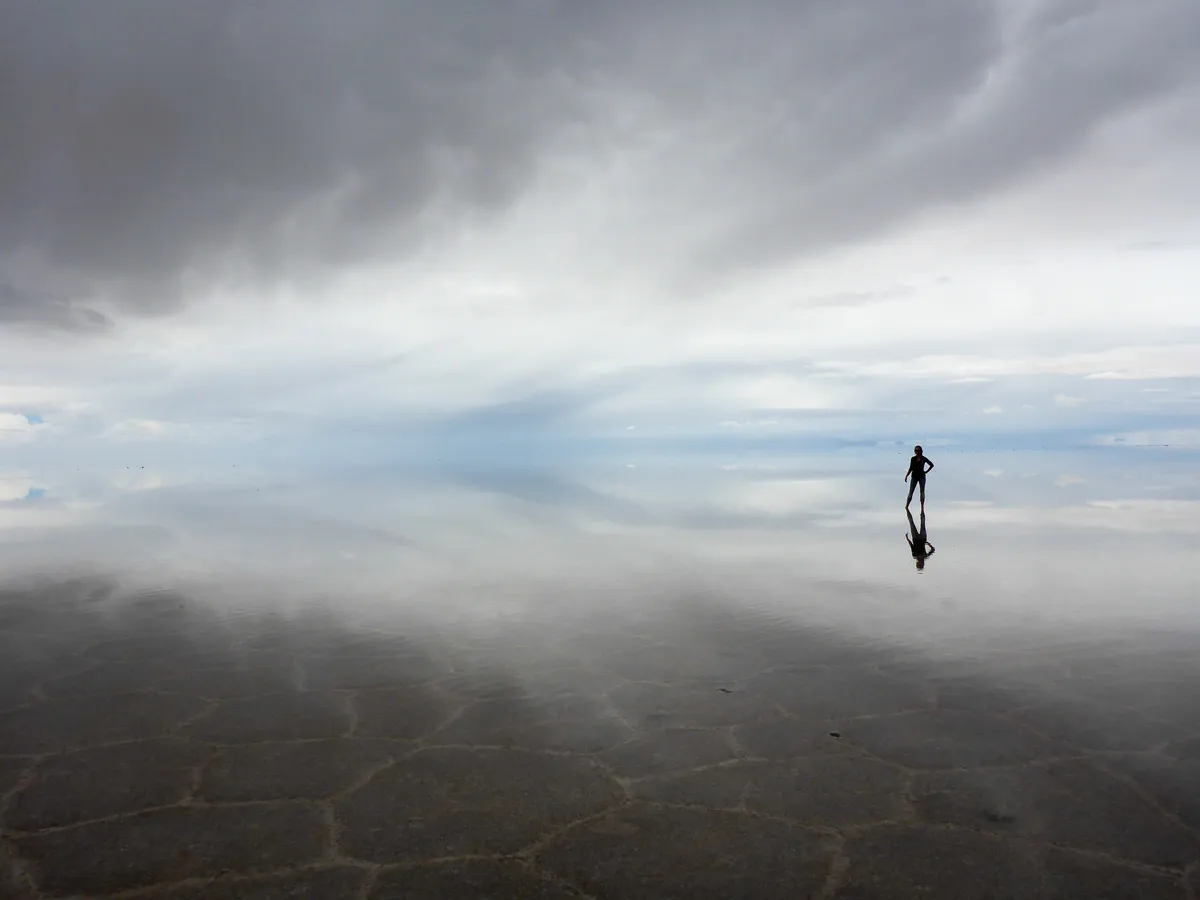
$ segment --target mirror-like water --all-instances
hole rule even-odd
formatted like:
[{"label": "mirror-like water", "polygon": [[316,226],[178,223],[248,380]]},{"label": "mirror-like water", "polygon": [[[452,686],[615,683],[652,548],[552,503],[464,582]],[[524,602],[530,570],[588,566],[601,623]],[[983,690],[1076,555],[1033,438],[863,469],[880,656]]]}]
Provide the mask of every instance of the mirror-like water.
[{"label": "mirror-like water", "polygon": [[300,473],[274,470],[12,473],[0,482],[0,794],[7,890],[65,897],[163,886],[154,896],[331,896],[474,895],[489,888],[504,896],[911,896],[1100,896],[1081,885],[1126,891],[1103,896],[1182,896],[1200,858],[1200,477],[1187,457],[1097,454],[943,453],[929,480],[928,510],[904,511],[903,459],[883,453],[697,464],[644,460],[606,465]]}]

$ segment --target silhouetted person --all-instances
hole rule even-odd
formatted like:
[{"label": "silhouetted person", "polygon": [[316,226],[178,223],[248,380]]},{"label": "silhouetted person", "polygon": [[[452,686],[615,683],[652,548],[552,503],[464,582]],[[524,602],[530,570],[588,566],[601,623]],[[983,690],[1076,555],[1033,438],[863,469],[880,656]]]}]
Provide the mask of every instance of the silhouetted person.
[{"label": "silhouetted person", "polygon": [[906,509],[910,506],[914,492],[919,484],[920,490],[920,501],[922,510],[924,509],[925,499],[926,473],[934,467],[932,461],[925,457],[921,446],[914,446],[914,455],[911,459],[909,468],[904,477],[905,482],[911,479],[906,504]]},{"label": "silhouetted person", "polygon": [[906,510],[912,537],[906,536],[917,570],[923,571],[926,558],[935,552],[935,548],[928,541],[927,536],[925,515],[923,509],[920,515],[920,526],[919,531],[910,511]]}]

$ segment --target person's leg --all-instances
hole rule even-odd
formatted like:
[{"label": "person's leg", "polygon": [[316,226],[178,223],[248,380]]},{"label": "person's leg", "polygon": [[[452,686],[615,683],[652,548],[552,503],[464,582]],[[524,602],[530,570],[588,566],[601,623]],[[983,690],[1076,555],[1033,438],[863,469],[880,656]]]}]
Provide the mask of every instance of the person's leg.
[{"label": "person's leg", "polygon": [[923,510],[925,502],[926,486],[926,479],[923,477],[919,479],[920,491],[920,502]]},{"label": "person's leg", "polygon": [[910,505],[915,490],[917,486],[917,478],[911,478],[910,480],[906,503],[906,508]]}]

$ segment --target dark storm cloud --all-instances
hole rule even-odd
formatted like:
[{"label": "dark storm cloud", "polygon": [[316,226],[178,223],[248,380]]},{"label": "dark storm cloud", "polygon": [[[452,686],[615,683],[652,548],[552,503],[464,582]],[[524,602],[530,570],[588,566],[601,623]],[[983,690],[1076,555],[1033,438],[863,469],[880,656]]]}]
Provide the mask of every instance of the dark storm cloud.
[{"label": "dark storm cloud", "polygon": [[100,312],[46,292],[36,292],[0,282],[0,324],[6,323],[71,331],[89,332],[105,330],[112,324],[110,319]]},{"label": "dark storm cloud", "polygon": [[505,203],[519,189],[543,136],[570,117],[555,57],[562,49],[555,33],[570,16],[507,0],[492,3],[286,0],[206,0],[202,3],[118,0],[90,4],[73,0],[6,0],[0,22],[0,239],[3,247],[43,257],[48,267],[133,287],[153,285],[137,295],[146,304],[168,303],[181,281],[219,276],[285,278],[301,261],[339,262],[371,252],[380,233],[420,229],[419,214],[460,204],[485,210]]},{"label": "dark storm cloud", "polygon": [[[207,0],[193,3],[156,0],[0,0],[0,268],[22,262],[21,297],[41,296],[29,279],[114,294],[142,311],[169,308],[192,290],[224,281],[277,285],[385,253],[394,255],[430,236],[476,222],[519,198],[564,136],[586,134],[596,156],[622,150],[609,114],[629,103],[667,136],[676,158],[641,202],[640,226],[654,231],[660,221],[718,218],[699,278],[877,233],[932,205],[971,199],[1061,158],[1111,117],[1196,82],[1200,28],[1195,0],[1052,3],[1014,32],[1005,21],[1003,0],[760,0],[753,2],[506,0]],[[31,318],[69,325],[71,318],[51,311]]]},{"label": "dark storm cloud", "polygon": [[[1040,14],[1008,30],[995,15],[1005,4],[962,3],[952,12],[914,24],[888,53],[867,65],[872,77],[838,79],[824,105],[841,129],[813,123],[775,141],[771,164],[750,171],[769,173],[765,180],[750,179],[760,198],[740,230],[718,236],[693,278],[704,279],[885,231],[912,214],[949,204],[969,202],[1061,163],[1115,118],[1168,99],[1195,95],[1200,86],[1200,5],[1188,0],[1153,0],[1143,3],[1069,1],[1045,3]],[[824,158],[805,160],[815,132],[828,134],[840,130],[844,135]]]}]

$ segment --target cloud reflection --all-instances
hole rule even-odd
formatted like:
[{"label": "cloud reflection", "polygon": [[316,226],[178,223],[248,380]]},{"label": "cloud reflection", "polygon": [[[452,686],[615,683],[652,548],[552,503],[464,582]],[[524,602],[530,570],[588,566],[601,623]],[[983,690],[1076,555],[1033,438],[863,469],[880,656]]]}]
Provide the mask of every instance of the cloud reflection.
[{"label": "cloud reflection", "polygon": [[[913,555],[898,539],[920,534],[902,514],[903,492],[898,473],[869,464],[848,472],[844,458],[817,457],[772,469],[595,466],[569,470],[408,470],[228,475],[187,480],[162,473],[127,481],[48,480],[36,504],[18,500],[0,505],[0,552],[9,571],[33,573],[94,567],[145,583],[208,584],[220,602],[253,604],[256,596],[337,597],[368,608],[397,604],[435,617],[443,612],[488,617],[527,615],[550,595],[567,605],[634,604],[656,585],[727,595],[732,601],[853,629],[905,629],[913,640],[949,629],[977,633],[983,622],[1001,614],[1042,615],[1048,608],[1066,619],[1128,615],[1197,617],[1189,592],[1200,566],[1190,548],[1200,527],[1200,487],[1187,469],[1160,471],[1139,490],[1126,465],[1096,472],[1096,460],[1013,457],[1002,480],[988,476],[989,460],[975,460],[969,470],[944,453],[929,489],[928,516],[937,529],[937,559],[914,584]],[[1090,476],[1071,497],[1053,485],[1054,472],[1069,466]],[[927,620],[948,596],[969,612],[958,618]],[[853,583],[865,593],[854,608],[839,602],[837,585]],[[1163,499],[1161,487],[1174,483],[1173,499]],[[1091,490],[1094,484],[1106,486],[1112,497]]]}]

